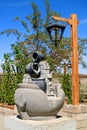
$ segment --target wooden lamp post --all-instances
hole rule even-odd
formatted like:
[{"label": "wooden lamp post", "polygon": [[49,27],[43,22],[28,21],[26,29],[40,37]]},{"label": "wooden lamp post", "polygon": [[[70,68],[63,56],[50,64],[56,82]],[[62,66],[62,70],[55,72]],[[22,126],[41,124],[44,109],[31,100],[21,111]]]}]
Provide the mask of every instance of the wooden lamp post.
[{"label": "wooden lamp post", "polygon": [[56,17],[58,16],[52,16],[53,19],[57,21],[62,21],[66,22],[70,25],[71,29],[71,40],[72,54],[72,97],[73,105],[79,105],[79,84],[78,80],[79,82],[78,71],[78,46],[77,31],[77,26],[79,22],[78,22],[76,14],[72,14],[70,17],[70,19],[66,18]]}]

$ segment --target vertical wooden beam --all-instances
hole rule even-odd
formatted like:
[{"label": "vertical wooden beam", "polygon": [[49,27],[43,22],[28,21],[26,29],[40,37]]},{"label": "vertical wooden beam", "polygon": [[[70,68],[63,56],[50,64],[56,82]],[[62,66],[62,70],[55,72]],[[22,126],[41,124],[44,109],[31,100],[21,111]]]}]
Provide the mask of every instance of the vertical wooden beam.
[{"label": "vertical wooden beam", "polygon": [[64,63],[64,75],[66,75],[66,63]]},{"label": "vertical wooden beam", "polygon": [[58,17],[56,16],[52,16],[53,19],[57,21],[63,21],[68,23],[71,27],[71,39],[72,53],[72,95],[73,105],[79,105],[79,84],[78,69],[78,46],[77,31],[77,26],[79,22],[77,19],[77,18],[76,14],[72,14],[70,17],[70,19]]},{"label": "vertical wooden beam", "polygon": [[78,25],[77,16],[74,14],[72,14],[70,18],[71,18],[71,38],[72,52],[72,95],[73,105],[79,105],[79,84],[78,69],[78,46],[77,31],[77,23]]}]

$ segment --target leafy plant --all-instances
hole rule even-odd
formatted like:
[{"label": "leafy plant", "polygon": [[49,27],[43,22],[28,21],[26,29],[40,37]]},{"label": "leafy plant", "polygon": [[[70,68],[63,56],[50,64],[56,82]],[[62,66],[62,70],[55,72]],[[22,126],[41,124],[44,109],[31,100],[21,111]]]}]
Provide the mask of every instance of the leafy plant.
[{"label": "leafy plant", "polygon": [[15,68],[10,58],[10,56],[7,52],[7,54],[4,54],[4,63],[2,64],[3,74],[2,79],[1,77],[0,91],[0,102],[3,103],[11,105],[15,104],[14,103],[14,94],[15,90],[17,87],[17,82],[15,74]]},{"label": "leafy plant", "polygon": [[64,89],[65,95],[68,99],[68,103],[71,104],[72,102],[72,91],[71,87],[72,87],[71,83],[71,79],[69,74],[65,74],[67,75],[64,75],[62,81],[61,80],[63,91]]},{"label": "leafy plant", "polygon": [[[28,53],[27,52],[22,43],[18,43],[14,45],[13,43],[12,47],[13,53],[10,53],[4,54],[4,63],[2,64],[3,76],[0,80],[1,80],[0,89],[0,102],[11,105],[14,104],[14,93],[18,83],[22,82],[23,76],[25,72],[25,68],[26,64],[27,64],[32,60],[29,57]],[[14,55],[14,59],[10,59],[13,57]]]}]

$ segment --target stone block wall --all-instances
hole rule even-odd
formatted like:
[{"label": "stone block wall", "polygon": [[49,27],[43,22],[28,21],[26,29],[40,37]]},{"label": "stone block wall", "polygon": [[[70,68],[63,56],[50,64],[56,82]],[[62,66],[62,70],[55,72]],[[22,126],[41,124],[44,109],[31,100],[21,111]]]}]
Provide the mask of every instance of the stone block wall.
[{"label": "stone block wall", "polygon": [[81,104],[77,106],[73,105],[64,105],[63,110],[64,116],[66,116],[72,118],[76,120],[76,126],[77,130],[87,130],[87,105],[86,105]]}]

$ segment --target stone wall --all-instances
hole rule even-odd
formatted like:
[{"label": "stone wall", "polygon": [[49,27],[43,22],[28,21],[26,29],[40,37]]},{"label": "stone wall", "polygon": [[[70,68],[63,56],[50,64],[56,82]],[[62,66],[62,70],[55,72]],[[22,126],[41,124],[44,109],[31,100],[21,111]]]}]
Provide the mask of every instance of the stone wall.
[{"label": "stone wall", "polygon": [[86,85],[87,85],[87,77],[82,77],[84,78],[79,78],[81,83],[81,84]]},{"label": "stone wall", "polygon": [[62,110],[62,114],[60,115],[65,116],[66,116],[70,118],[72,118],[76,120],[76,130],[87,130],[87,105],[83,105],[81,104],[76,106],[74,105],[64,105],[64,106]]}]

